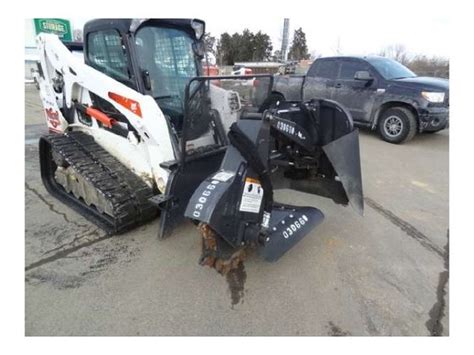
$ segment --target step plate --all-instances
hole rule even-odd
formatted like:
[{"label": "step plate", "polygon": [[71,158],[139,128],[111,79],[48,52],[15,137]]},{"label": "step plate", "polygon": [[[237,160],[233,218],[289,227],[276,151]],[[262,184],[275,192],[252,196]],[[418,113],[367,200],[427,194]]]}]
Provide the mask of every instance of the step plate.
[{"label": "step plate", "polygon": [[312,207],[299,207],[287,205],[276,205],[272,210],[268,235],[266,236],[264,245],[259,248],[258,253],[267,261],[272,262],[276,261],[294,246],[318,225],[323,221],[324,217],[323,213],[319,209]]}]

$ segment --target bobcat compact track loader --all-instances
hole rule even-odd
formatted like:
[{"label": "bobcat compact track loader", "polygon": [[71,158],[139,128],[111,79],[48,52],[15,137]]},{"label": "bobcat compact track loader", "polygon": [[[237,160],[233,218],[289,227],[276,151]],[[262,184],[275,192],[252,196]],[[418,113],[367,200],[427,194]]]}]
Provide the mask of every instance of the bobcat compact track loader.
[{"label": "bobcat compact track loader", "polygon": [[39,145],[42,180],[51,194],[109,233],[122,233],[155,218],[161,210],[159,238],[166,237],[187,218],[197,224],[202,238],[202,263],[225,273],[242,263],[246,248],[256,247],[265,260],[276,261],[324,219],[318,208],[294,206],[273,201],[273,189],[288,188],[331,198],[337,203],[350,204],[362,214],[363,205],[358,136],[349,113],[335,102],[315,99],[308,102],[279,102],[276,107],[264,109],[272,83],[271,75],[203,77],[202,72],[204,22],[199,20],[173,19],[102,19],[88,22],[84,29],[84,57],[79,59],[53,34],[40,34],[37,39],[40,57],[37,79],[48,125],[51,134],[41,137]]}]

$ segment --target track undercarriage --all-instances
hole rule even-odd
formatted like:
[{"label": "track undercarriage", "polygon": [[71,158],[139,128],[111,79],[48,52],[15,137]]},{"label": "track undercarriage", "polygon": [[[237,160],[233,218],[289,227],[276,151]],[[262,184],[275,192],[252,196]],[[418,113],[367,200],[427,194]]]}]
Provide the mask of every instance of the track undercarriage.
[{"label": "track undercarriage", "polygon": [[94,141],[93,137],[79,131],[71,131],[61,135],[55,134],[42,137],[40,141],[40,151],[41,173],[43,181],[49,193],[73,208],[92,222],[98,225],[109,234],[122,233],[148,221],[157,216],[157,209],[148,200],[154,194],[152,189]]}]

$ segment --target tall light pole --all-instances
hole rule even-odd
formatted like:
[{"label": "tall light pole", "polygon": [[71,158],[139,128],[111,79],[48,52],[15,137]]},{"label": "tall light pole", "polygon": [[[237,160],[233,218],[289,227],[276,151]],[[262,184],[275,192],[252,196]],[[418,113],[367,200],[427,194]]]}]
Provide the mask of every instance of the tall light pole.
[{"label": "tall light pole", "polygon": [[289,18],[284,18],[283,31],[282,41],[281,52],[281,58],[283,61],[287,61],[288,57],[288,53],[289,35]]}]

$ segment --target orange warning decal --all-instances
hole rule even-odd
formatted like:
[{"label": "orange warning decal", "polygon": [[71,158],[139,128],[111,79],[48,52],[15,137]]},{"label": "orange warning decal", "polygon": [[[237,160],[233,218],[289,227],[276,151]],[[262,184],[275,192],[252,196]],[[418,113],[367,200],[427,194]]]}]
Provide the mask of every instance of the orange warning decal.
[{"label": "orange warning decal", "polygon": [[136,101],[132,99],[128,98],[112,92],[108,93],[109,98],[110,98],[119,104],[135,114],[140,117],[142,117],[142,114],[140,104]]}]

